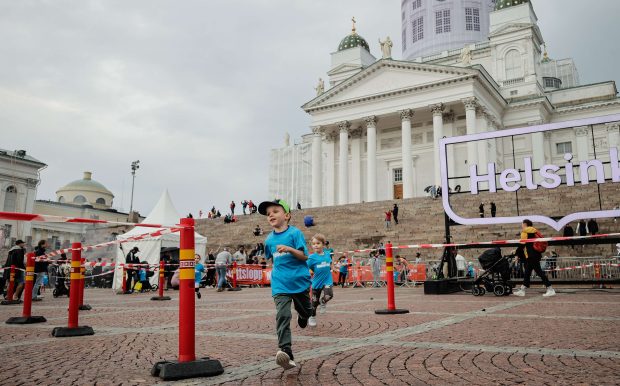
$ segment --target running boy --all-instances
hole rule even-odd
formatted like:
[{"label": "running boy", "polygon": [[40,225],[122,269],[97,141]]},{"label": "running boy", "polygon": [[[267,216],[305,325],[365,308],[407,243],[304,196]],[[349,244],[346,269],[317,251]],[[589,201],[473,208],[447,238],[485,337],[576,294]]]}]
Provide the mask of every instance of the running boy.
[{"label": "running boy", "polygon": [[[325,306],[327,302],[333,298],[333,280],[331,270],[331,256],[324,252],[325,238],[322,234],[316,234],[311,241],[311,245],[314,253],[309,256],[307,263],[308,267],[314,274],[312,281],[312,315],[308,321],[308,325],[312,327],[316,326],[316,310],[319,305],[321,306],[321,313],[325,313]],[[320,296],[323,291],[323,297]]]},{"label": "running boy", "polygon": [[201,259],[201,257],[199,254],[195,254],[195,292],[198,299],[201,299],[200,287],[200,283],[202,278],[202,274],[204,273],[205,269],[204,270],[204,265],[200,263]]},{"label": "running boy", "polygon": [[296,367],[291,347],[292,341],[290,323],[292,317],[291,310],[291,301],[298,314],[297,323],[301,328],[305,328],[312,313],[312,307],[309,296],[310,276],[307,264],[307,248],[303,234],[298,228],[288,225],[291,217],[289,205],[282,200],[261,202],[258,208],[259,213],[268,217],[268,221],[273,230],[265,240],[265,258],[273,260],[273,268],[271,278],[272,295],[276,306],[276,328],[279,349],[276,354],[276,363],[285,369]]}]

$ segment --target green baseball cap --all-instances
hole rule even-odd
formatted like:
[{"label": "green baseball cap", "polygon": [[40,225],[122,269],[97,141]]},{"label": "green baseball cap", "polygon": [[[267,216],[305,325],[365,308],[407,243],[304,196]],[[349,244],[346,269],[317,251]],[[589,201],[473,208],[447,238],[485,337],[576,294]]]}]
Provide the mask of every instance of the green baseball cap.
[{"label": "green baseball cap", "polygon": [[290,213],[290,208],[288,204],[283,200],[279,199],[276,199],[272,201],[267,201],[261,202],[258,208],[258,212],[263,215],[267,215],[267,209],[268,207],[273,205],[277,205],[283,208],[285,212],[286,213]]}]

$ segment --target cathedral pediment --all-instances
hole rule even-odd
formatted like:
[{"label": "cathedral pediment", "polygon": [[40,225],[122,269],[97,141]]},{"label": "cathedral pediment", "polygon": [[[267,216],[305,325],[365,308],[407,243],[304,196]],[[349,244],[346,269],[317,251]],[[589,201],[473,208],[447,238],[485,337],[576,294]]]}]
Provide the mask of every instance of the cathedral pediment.
[{"label": "cathedral pediment", "polygon": [[353,102],[389,96],[395,93],[408,92],[416,89],[440,85],[449,82],[478,75],[478,71],[472,69],[448,66],[425,64],[411,62],[388,60],[380,60],[335,86],[301,107],[307,111],[336,104]]},{"label": "cathedral pediment", "polygon": [[506,24],[495,30],[490,33],[489,36],[490,37],[521,30],[534,27],[535,25],[531,23],[509,23],[511,24]]}]

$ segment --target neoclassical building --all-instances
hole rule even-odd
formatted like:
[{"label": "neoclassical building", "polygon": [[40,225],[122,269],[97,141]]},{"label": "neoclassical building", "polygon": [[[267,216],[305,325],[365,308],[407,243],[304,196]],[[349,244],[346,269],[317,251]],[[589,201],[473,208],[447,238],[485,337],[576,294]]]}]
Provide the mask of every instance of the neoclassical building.
[{"label": "neoclassical building", "polygon": [[[424,196],[426,186],[440,185],[439,138],[616,114],[620,113],[620,101],[614,81],[580,85],[577,71],[571,59],[553,60],[545,52],[543,39],[532,4],[526,0],[513,1],[501,0],[489,16],[489,32],[487,40],[403,62],[387,57],[377,60],[370,53],[368,43],[354,30],[340,42],[338,51],[332,53],[332,66],[329,73],[329,88],[301,107],[311,116],[311,133],[302,138],[312,146],[311,203],[313,207]],[[457,145],[448,152],[448,169],[456,176],[469,175],[469,165],[484,165],[493,161],[499,166],[512,164],[514,156],[531,156],[535,167],[547,162],[560,162],[565,153],[573,152],[579,160],[588,159],[592,152],[591,143],[596,143],[599,150],[619,144],[620,130],[618,124],[612,124],[593,130],[578,128],[547,134],[539,133],[516,139],[485,141]]]}]

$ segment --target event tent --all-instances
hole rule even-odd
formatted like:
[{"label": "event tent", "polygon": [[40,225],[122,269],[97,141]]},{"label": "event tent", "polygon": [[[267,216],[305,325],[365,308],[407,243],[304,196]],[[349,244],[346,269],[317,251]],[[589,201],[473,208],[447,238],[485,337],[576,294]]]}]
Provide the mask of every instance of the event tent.
[{"label": "event tent", "polygon": [[[140,251],[138,254],[140,261],[145,261],[151,264],[158,264],[160,260],[160,253],[162,248],[179,248],[180,234],[176,232],[174,233],[164,234],[157,237],[134,241],[129,241],[120,244],[120,248],[117,249],[116,260],[116,266],[114,274],[113,289],[120,289],[122,286],[123,270],[118,264],[125,263],[126,256],[133,247],[138,247]],[[181,217],[174,206],[167,190],[165,190],[157,203],[150,213],[142,223],[149,224],[158,224],[172,226],[179,224]],[[136,226],[124,234],[117,236],[117,239],[125,239],[142,234],[156,232],[158,228]],[[195,249],[197,254],[204,258],[206,250],[207,238],[195,232]],[[156,284],[158,280],[158,275],[156,274],[149,279],[152,284]]]}]

